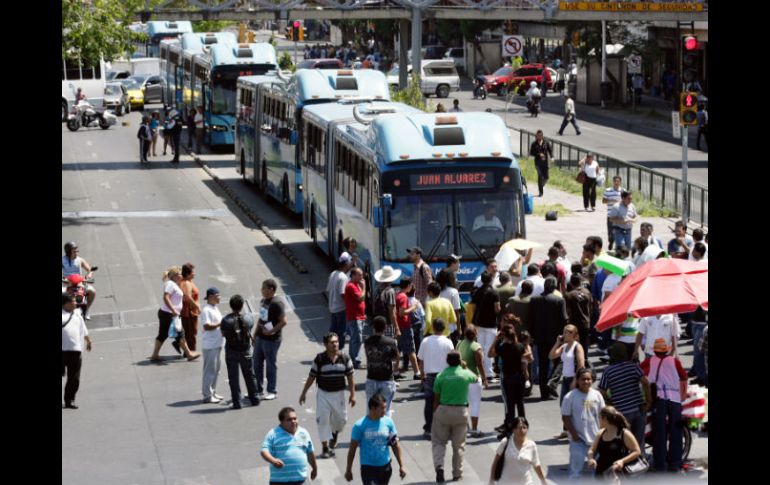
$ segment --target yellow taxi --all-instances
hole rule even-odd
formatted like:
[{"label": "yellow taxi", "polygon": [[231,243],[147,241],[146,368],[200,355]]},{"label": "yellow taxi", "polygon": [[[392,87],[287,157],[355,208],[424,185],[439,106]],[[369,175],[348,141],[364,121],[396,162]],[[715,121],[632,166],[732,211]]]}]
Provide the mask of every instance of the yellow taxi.
[{"label": "yellow taxi", "polygon": [[119,81],[126,87],[128,95],[131,108],[143,108],[144,104],[144,93],[142,87],[136,80],[128,78]]}]

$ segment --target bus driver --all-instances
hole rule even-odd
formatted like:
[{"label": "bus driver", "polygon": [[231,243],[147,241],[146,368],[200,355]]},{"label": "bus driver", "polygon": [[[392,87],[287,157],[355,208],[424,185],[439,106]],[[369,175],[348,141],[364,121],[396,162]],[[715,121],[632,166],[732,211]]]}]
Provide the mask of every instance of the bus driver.
[{"label": "bus driver", "polygon": [[473,224],[472,231],[476,231],[482,228],[489,227],[497,228],[501,231],[505,231],[500,220],[496,215],[496,207],[492,204],[487,203],[484,207],[484,214],[476,217]]}]

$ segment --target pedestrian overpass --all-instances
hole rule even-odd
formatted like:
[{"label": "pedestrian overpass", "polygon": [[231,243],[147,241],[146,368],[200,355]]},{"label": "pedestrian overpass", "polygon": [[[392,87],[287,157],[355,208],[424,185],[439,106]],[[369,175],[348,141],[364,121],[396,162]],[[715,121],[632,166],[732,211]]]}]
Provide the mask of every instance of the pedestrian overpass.
[{"label": "pedestrian overpass", "polygon": [[685,21],[708,21],[708,0],[608,2],[594,1],[522,0],[187,0],[185,8],[179,8],[179,0],[162,0],[158,5],[137,14],[142,20],[231,20],[240,21],[263,20],[312,19],[414,19],[414,11],[420,12],[421,18],[450,19],[545,21]]}]

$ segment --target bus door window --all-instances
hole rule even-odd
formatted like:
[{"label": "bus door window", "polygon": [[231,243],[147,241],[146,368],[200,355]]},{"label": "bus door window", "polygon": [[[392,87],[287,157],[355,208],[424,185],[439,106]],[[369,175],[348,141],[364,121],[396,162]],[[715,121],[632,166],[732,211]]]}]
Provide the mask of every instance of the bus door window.
[{"label": "bus door window", "polygon": [[212,114],[234,114],[235,110],[235,87],[238,75],[237,71],[233,72],[225,70],[220,70],[213,75],[212,83],[209,87],[211,99],[209,100]]}]

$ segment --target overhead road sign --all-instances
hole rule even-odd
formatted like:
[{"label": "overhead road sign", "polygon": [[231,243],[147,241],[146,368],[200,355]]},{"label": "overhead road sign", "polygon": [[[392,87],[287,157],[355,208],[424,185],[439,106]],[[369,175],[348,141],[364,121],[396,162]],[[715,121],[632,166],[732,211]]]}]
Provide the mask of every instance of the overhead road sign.
[{"label": "overhead road sign", "polygon": [[590,11],[613,12],[703,12],[704,8],[702,3],[660,3],[634,2],[587,2],[559,2],[559,10],[566,11]]}]

